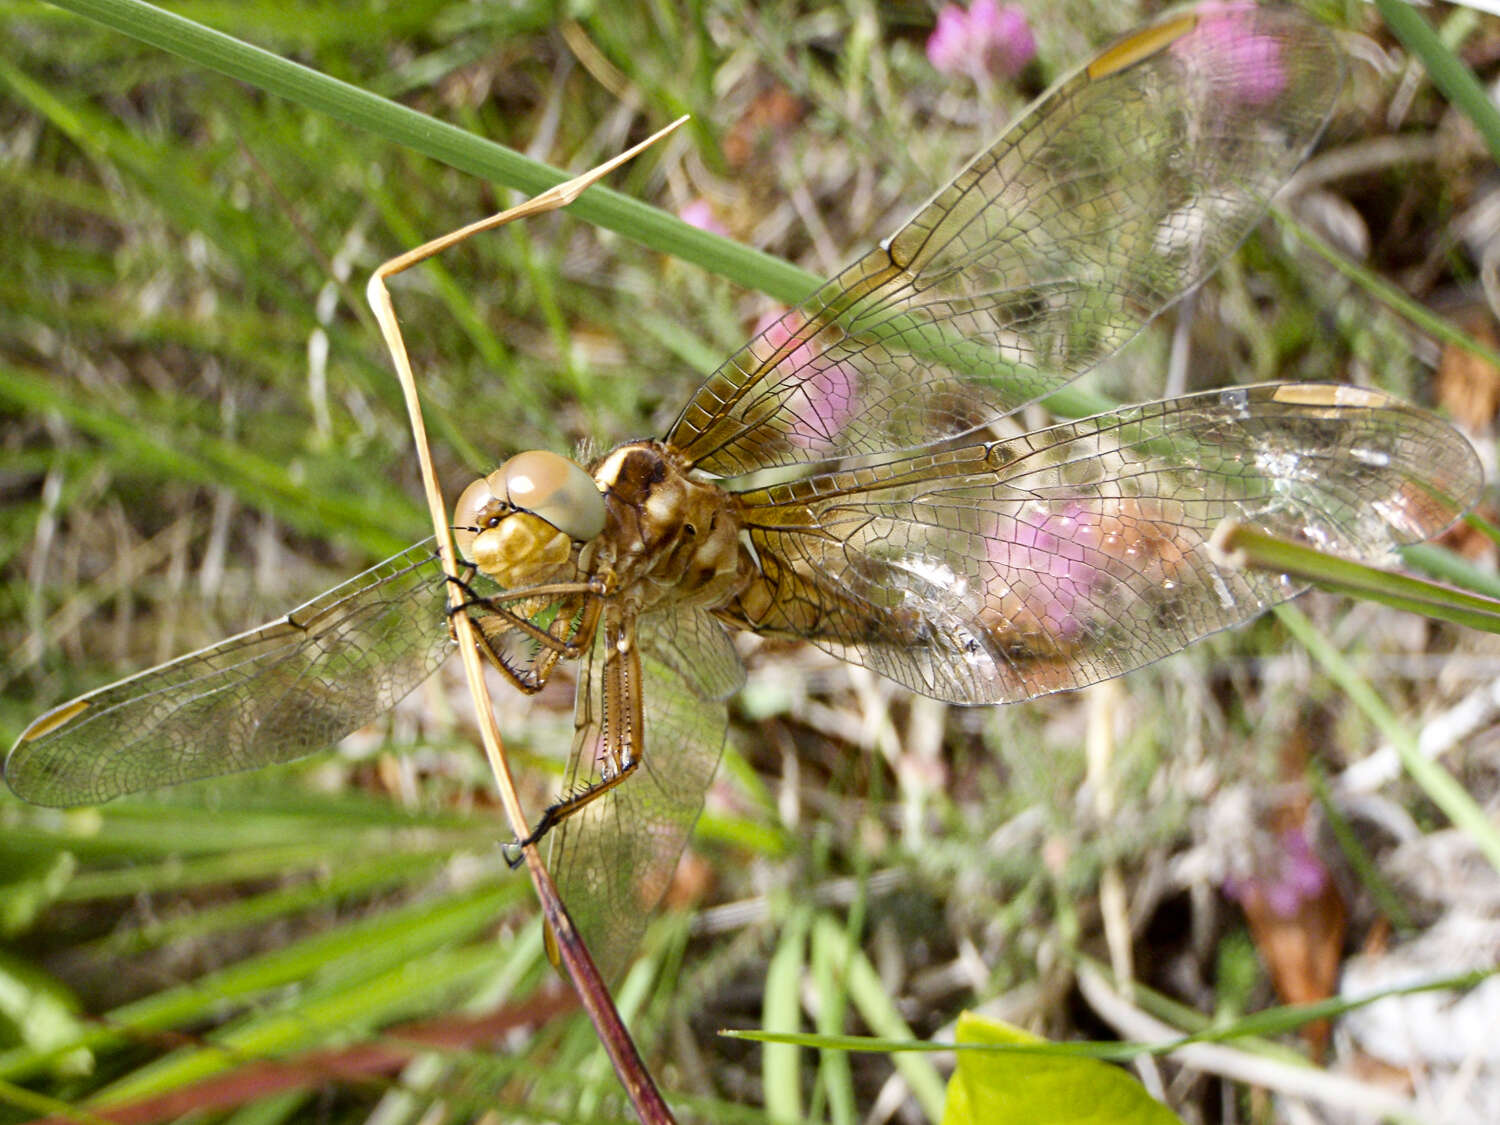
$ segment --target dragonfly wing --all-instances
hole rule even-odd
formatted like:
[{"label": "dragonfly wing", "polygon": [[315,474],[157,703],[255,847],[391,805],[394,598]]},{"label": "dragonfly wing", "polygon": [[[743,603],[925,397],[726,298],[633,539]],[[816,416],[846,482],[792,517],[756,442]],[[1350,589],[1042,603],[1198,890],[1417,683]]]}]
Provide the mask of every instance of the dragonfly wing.
[{"label": "dragonfly wing", "polygon": [[1211,392],[1127,409],[1005,440],[947,448],[741,494],[747,527],[766,580],[740,597],[750,628],[798,635],[923,694],[961,703],[1002,703],[1089,684],[1149,663],[1301,592],[1286,576],[1234,569],[1217,561],[1209,539],[1226,518],[1356,560],[1385,563],[1396,546],[1434,536],[1477,498],[1482,473],[1470,443],[1436,417],[1374,391],[1322,384],[1280,384]]},{"label": "dragonfly wing", "polygon": [[[644,615],[612,639],[608,624],[580,663],[569,788],[572,792],[601,781],[601,763],[613,755],[634,755],[641,761],[634,774],[577,811],[554,830],[549,865],[566,906],[606,980],[618,973],[629,960],[651,912],[664,894],[718,764],[727,727],[726,698],[743,684],[744,670],[722,625],[700,609],[677,609]],[[607,655],[620,636],[639,654],[635,662]],[[622,675],[606,667],[614,660],[631,670]],[[634,692],[635,701],[618,697]]]},{"label": "dragonfly wing", "polygon": [[38,718],[22,735],[5,760],[5,780],[18,795],[39,805],[96,804],[132,792],[285,762],[326,747],[387,709],[435,670],[453,646],[445,612],[444,580],[431,539],[405,550],[276,621],[87,694]]},{"label": "dragonfly wing", "polygon": [[1318,135],[1342,84],[1341,59],[1327,30],[1293,11],[1218,3],[1147,27],[1059,82],[886,243],[851,266],[733,355],[689,401],[666,438],[699,468],[727,477],[770,467],[914,448],[976,429],[1061,387],[1127,342],[1148,322],[1212,272],[1253,227]]}]

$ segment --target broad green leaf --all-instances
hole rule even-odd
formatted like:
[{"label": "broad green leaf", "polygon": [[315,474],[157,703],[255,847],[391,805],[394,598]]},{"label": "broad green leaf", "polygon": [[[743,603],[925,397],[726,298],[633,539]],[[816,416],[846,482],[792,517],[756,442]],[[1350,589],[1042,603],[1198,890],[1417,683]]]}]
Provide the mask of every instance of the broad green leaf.
[{"label": "broad green leaf", "polygon": [[959,1049],[956,1069],[949,1083],[942,1125],[1181,1125],[1180,1119],[1153,1098],[1124,1069],[1092,1059],[1070,1055],[1052,1055],[1014,1048],[1046,1047],[1046,1041],[1010,1025],[965,1013],[958,1021],[957,1042],[961,1045],[1001,1047],[998,1051]]}]

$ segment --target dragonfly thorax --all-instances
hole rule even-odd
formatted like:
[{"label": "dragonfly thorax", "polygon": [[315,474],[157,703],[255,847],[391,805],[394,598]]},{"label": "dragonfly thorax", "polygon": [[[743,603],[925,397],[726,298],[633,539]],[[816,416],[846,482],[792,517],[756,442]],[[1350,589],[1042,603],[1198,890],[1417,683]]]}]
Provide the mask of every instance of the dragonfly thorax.
[{"label": "dragonfly thorax", "polygon": [[748,580],[751,564],[739,541],[740,525],[734,499],[711,482],[694,479],[683,459],[663,443],[644,441],[618,446],[593,466],[594,478],[606,499],[607,527],[595,550],[584,553],[591,566],[607,567],[621,585],[639,587],[633,599],[642,610],[664,599],[712,607],[725,603]]},{"label": "dragonfly thorax", "polygon": [[585,543],[599,535],[605,524],[604,498],[588,473],[573,461],[548,451],[529,451],[510,458],[500,468],[470,484],[461,495],[454,511],[455,542],[458,550],[482,572],[508,588],[544,581],[569,560],[575,543]]}]

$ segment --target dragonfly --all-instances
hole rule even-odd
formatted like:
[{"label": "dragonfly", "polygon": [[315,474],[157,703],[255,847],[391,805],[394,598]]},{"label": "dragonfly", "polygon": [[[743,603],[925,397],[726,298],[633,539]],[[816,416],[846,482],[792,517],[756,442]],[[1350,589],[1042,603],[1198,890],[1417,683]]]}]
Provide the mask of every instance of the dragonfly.
[{"label": "dragonfly", "polygon": [[470,617],[484,658],[521,692],[537,692],[563,663],[577,664],[575,720],[566,794],[540,818],[534,838],[550,831],[550,868],[580,931],[606,975],[622,967],[665,888],[702,805],[726,740],[727,704],[746,675],[731,633],[800,639],[924,695],[955,704],[1000,704],[1093,684],[1162,658],[1301,592],[1290,576],[1234,568],[1211,546],[1225,520],[1362,561],[1388,562],[1396,547],[1435,536],[1475,501],[1482,475],[1471,445],[1438,417],[1377,391],[1327,383],[1264,384],[1199,393],[1027,431],[1016,415],[1113,354],[1213,271],[1249,233],[1317,139],[1342,87],[1342,58],[1325,28],[1292,11],[1221,2],[1168,17],[1125,38],[1060,80],[894,233],[732,354],[689,399],[662,438],[625,442],[585,466],[548,450],[520,452],[463,491],[452,517],[464,598],[454,609],[432,540],[419,543],[271,623],[82,696],[36,719],[8,753],[4,778],[22,799],[70,806],[299,758],[365,724],[428,677],[456,648],[449,612]]}]

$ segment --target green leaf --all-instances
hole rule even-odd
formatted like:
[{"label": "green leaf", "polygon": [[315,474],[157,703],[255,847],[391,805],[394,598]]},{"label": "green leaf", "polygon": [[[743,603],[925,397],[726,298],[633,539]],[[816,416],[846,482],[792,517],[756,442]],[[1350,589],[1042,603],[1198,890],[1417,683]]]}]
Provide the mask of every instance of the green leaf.
[{"label": "green leaf", "polygon": [[[1153,1098],[1124,1069],[1078,1056],[1051,1056],[1028,1051],[959,1050],[956,1069],[949,1083],[942,1125],[968,1125],[982,1122],[993,1125],[1181,1125],[1180,1119]],[[960,1045],[1009,1047],[1044,1046],[1046,1041],[1005,1023],[963,1013],[958,1020],[957,1041]]]},{"label": "green leaf", "polygon": [[[768,966],[763,993],[763,1021],[769,1031],[797,1031],[800,1020],[799,990],[806,971],[807,936],[813,915],[810,903],[793,909]],[[793,1122],[805,1120],[800,1089],[800,1049],[793,1045],[772,1043],[764,1047],[762,1069],[767,1115],[772,1121]]]}]

